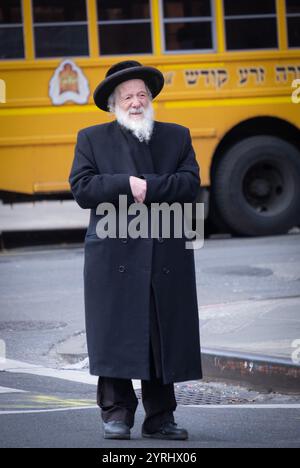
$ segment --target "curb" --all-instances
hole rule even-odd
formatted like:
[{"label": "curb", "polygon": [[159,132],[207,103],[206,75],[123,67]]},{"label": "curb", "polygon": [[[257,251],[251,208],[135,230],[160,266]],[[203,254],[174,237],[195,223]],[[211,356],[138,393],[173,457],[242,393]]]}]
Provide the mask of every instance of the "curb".
[{"label": "curb", "polygon": [[[251,389],[270,393],[273,392],[288,394],[300,394],[300,365],[297,365],[286,359],[278,359],[267,356],[262,356],[251,354],[246,354],[229,351],[223,351],[206,348],[202,348],[201,355],[203,374],[203,379],[219,381],[245,386]],[[87,353],[76,354],[64,353],[57,353],[63,358],[74,363],[75,360],[87,358]]]},{"label": "curb", "polygon": [[0,252],[2,253],[8,250],[23,247],[55,247],[59,248],[63,246],[67,248],[74,247],[74,244],[79,244],[79,247],[82,248],[86,229],[81,228],[67,228],[63,229],[48,229],[30,230],[8,231],[0,231]]},{"label": "curb", "polygon": [[244,354],[235,352],[215,350],[206,348],[202,348],[201,352],[202,356],[203,377],[209,379],[226,381],[249,386],[253,389],[261,390],[269,392],[280,392],[296,394],[300,394],[300,365],[293,364],[290,360],[278,359],[267,356],[261,356],[253,354]]}]

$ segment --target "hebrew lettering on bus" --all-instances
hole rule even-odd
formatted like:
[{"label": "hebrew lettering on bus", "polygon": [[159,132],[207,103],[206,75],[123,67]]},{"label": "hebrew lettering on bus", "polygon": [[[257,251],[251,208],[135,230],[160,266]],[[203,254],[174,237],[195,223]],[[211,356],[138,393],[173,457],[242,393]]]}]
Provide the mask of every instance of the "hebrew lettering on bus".
[{"label": "hebrew lettering on bus", "polygon": [[6,85],[4,80],[0,79],[0,103],[5,103],[6,101]]},{"label": "hebrew lettering on bus", "polygon": [[251,75],[255,77],[255,83],[258,84],[263,84],[265,81],[265,77],[266,73],[264,68],[262,67],[243,67],[238,69],[239,81],[239,85],[244,85],[248,84],[250,79],[251,79]]},{"label": "hebrew lettering on bus", "polygon": [[297,80],[293,80],[292,84],[292,88],[295,89],[292,93],[292,102],[295,104],[300,104],[300,79],[295,79]]},{"label": "hebrew lettering on bus", "polygon": [[288,65],[286,66],[276,66],[275,70],[276,76],[276,81],[278,82],[282,82],[286,83],[287,82],[291,82],[295,79],[300,78],[300,66]]},{"label": "hebrew lettering on bus", "polygon": [[184,72],[186,84],[189,86],[194,86],[198,84],[203,77],[204,81],[206,87],[213,87],[218,89],[225,85],[229,78],[228,70],[224,69],[207,69],[189,70],[185,70]]},{"label": "hebrew lettering on bus", "polygon": [[169,71],[164,73],[165,85],[173,85],[174,81],[174,77],[175,73],[173,71]]}]

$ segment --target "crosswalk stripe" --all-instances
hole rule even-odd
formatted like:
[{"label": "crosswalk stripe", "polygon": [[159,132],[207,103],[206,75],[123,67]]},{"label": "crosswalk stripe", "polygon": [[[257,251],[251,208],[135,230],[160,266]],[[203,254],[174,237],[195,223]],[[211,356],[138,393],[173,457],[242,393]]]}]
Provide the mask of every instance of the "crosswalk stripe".
[{"label": "crosswalk stripe", "polygon": [[[98,380],[98,376],[92,376],[86,371],[63,369],[56,369],[44,367],[23,362],[9,359],[5,359],[0,362],[0,371],[3,371],[13,373],[21,373],[40,376],[46,377],[50,377],[74,382],[87,384],[92,385],[97,385]],[[133,386],[136,390],[141,388],[141,384],[139,380],[133,380]]]},{"label": "crosswalk stripe", "polygon": [[[300,404],[277,404],[261,405],[197,405],[184,406],[185,409],[189,409],[193,410],[197,409],[203,411],[203,410],[207,411],[220,410],[226,411],[239,409],[240,410],[268,410],[300,410]],[[69,411],[86,410],[95,410],[99,408],[95,405],[89,406],[69,407],[61,408],[41,409],[19,410],[0,410],[0,416],[5,415],[32,414],[43,413],[65,412]]]},{"label": "crosswalk stripe", "polygon": [[57,408],[50,409],[26,410],[0,410],[0,416],[3,415],[12,415],[27,414],[48,413],[65,412],[69,411],[88,410],[95,410],[99,409],[98,406],[94,405],[92,406],[73,407]]},{"label": "crosswalk stripe", "polygon": [[18,393],[27,393],[27,392],[23,390],[0,386],[0,394]]}]

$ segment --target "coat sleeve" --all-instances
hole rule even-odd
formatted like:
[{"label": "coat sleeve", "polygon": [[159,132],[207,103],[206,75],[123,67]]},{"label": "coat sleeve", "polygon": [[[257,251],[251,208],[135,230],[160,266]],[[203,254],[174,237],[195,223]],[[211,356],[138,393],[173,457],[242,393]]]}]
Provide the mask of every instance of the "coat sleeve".
[{"label": "coat sleeve", "polygon": [[75,149],[75,155],[69,178],[70,187],[74,197],[81,208],[89,209],[97,207],[99,203],[106,202],[117,203],[119,195],[123,194],[128,196],[128,200],[131,204],[134,201],[131,190],[128,174],[100,174],[96,165],[91,145],[87,135],[83,130],[78,133],[77,142]]},{"label": "coat sleeve", "polygon": [[199,173],[200,171],[192,144],[190,133],[187,128],[180,159],[175,173],[159,175],[157,174],[141,174],[140,178],[144,178],[147,182],[147,188],[146,197],[144,202],[145,204],[166,202],[170,203],[177,202],[186,203],[195,201],[198,195],[201,182]]}]

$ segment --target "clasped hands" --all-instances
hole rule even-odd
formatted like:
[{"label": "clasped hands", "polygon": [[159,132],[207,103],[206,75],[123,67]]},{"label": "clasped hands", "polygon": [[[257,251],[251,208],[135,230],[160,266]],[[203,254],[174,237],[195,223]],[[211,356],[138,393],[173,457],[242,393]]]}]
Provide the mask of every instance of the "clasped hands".
[{"label": "clasped hands", "polygon": [[130,176],[129,179],[132,194],[136,203],[143,203],[145,199],[146,195],[147,188],[147,184],[146,180],[134,176]]}]

